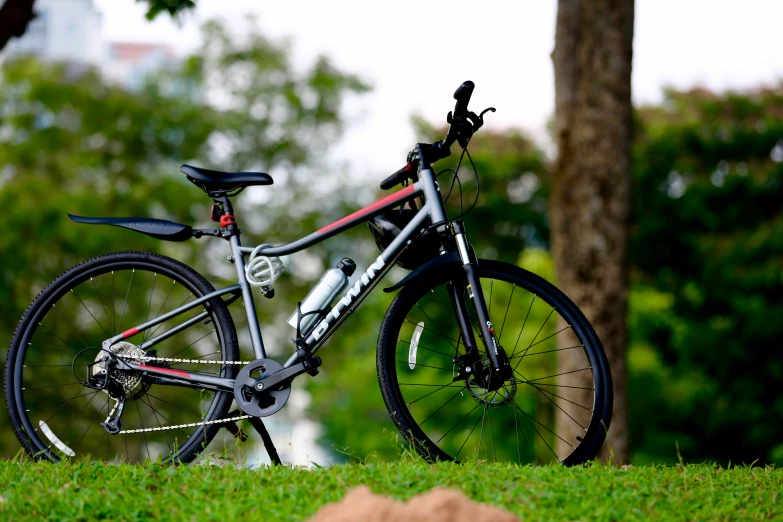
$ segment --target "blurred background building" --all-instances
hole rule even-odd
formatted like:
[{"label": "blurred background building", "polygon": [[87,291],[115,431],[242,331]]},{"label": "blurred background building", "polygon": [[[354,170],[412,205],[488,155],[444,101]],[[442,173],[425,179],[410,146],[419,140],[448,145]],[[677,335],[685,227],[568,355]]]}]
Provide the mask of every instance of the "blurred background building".
[{"label": "blurred background building", "polygon": [[131,88],[140,86],[144,78],[151,73],[175,66],[178,62],[172,47],[166,44],[133,42],[113,42],[105,40],[103,34],[103,14],[92,0],[38,0],[35,4],[36,16],[23,36],[12,40],[2,54],[3,59],[24,55],[32,55],[47,61],[57,61],[96,66],[109,78]]}]

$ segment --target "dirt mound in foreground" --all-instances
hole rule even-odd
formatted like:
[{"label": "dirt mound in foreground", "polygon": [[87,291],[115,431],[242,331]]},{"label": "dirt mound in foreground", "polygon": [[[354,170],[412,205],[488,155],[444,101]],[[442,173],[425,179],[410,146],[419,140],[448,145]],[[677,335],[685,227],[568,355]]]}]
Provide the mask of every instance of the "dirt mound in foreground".
[{"label": "dirt mound in foreground", "polygon": [[361,486],[349,492],[340,502],[329,504],[322,507],[309,522],[454,522],[520,522],[520,519],[501,509],[474,501],[465,496],[462,492],[445,488],[437,488],[412,498],[407,503],[380,496],[375,496],[367,486]]}]

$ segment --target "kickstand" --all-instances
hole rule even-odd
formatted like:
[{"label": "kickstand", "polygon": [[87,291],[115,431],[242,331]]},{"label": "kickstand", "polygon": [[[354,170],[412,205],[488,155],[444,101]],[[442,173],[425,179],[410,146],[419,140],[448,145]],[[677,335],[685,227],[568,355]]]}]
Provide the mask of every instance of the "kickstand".
[{"label": "kickstand", "polygon": [[255,417],[250,417],[248,420],[261,437],[263,441],[266,450],[272,463],[279,466],[283,464],[279,456],[271,438],[261,418]]},{"label": "kickstand", "polygon": [[[261,437],[271,461],[274,465],[283,465],[279,456],[271,438],[262,420],[257,417],[250,417],[248,420]],[[243,442],[247,441],[247,436],[238,426],[235,422],[222,423],[222,427],[226,428],[233,436]],[[228,419],[242,413],[238,409],[227,414]]]}]

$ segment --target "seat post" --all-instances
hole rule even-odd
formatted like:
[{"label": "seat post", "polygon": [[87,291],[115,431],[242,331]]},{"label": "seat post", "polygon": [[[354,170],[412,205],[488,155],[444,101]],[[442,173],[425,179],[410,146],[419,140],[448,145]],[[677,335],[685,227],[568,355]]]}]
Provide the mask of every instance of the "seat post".
[{"label": "seat post", "polygon": [[[241,247],[240,235],[241,231],[235,219],[224,227],[231,233],[229,240],[232,250],[232,255],[229,259],[233,262],[237,273],[238,281],[242,291],[242,297],[250,334],[253,351],[256,359],[266,358],[265,350],[262,339],[251,288],[247,280],[245,269],[245,263]],[[223,213],[221,219],[226,216],[234,217],[232,204],[229,198],[225,193],[211,195],[214,201],[222,205]]]}]

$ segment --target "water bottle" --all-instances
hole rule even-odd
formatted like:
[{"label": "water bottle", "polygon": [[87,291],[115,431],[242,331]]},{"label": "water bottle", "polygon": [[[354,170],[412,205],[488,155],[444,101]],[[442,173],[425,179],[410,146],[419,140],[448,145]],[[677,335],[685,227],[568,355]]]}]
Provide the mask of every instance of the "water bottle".
[{"label": "water bottle", "polygon": [[[326,271],[319,282],[302,301],[300,308],[302,314],[317,310],[326,309],[347,286],[349,278],[355,271],[356,265],[351,258],[343,258],[336,266]],[[300,332],[306,333],[316,320],[324,316],[320,314],[311,314],[303,317],[299,322]],[[296,309],[287,322],[291,327],[296,328],[299,314]]]}]

